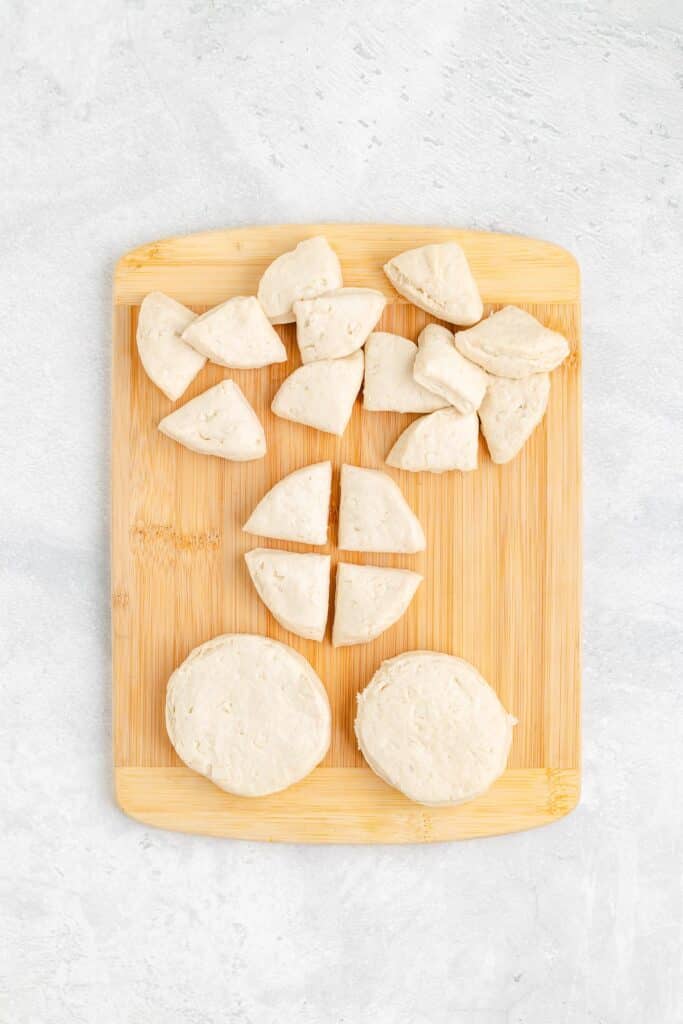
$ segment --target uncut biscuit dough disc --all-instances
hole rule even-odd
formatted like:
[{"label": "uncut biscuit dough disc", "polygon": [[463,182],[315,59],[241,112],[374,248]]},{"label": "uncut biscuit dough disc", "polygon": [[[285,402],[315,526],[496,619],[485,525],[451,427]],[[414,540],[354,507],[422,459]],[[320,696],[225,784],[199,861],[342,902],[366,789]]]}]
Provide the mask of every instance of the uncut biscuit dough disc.
[{"label": "uncut biscuit dough disc", "polygon": [[323,758],[330,744],[330,705],[324,686],[310,664],[290,646],[265,637],[247,634],[230,634],[217,637],[195,648],[169,679],[166,700],[166,728],[173,747],[186,765],[227,791],[240,796],[255,797],[281,791],[308,775]]},{"label": "uncut biscuit dough disc", "polygon": [[428,805],[462,804],[484,793],[505,769],[511,744],[514,718],[506,712],[494,691],[472,665],[460,658],[432,651],[412,651],[383,662],[368,685],[359,695],[355,729],[360,749],[370,766],[382,779],[414,801]]}]

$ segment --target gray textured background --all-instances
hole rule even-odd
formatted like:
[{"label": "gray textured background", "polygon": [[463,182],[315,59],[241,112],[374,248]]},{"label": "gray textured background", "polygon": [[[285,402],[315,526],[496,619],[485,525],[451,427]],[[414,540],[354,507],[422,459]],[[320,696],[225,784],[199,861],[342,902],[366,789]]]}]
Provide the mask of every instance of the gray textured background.
[{"label": "gray textured background", "polygon": [[[681,656],[682,588],[681,212],[683,12],[676,0],[653,2],[296,2],[0,1],[2,28],[0,299],[0,541],[0,755],[4,764],[1,875],[0,1018],[3,1022],[193,1024],[673,1024],[682,1020]],[[422,848],[279,847],[186,837],[145,829],[122,816],[113,804],[109,766],[108,485],[110,290],[113,261],[128,248],[164,235],[216,226],[323,219],[441,223],[513,231],[547,238],[572,249],[582,264],[585,308],[585,784],[582,805],[571,817],[545,830],[487,841]]]}]

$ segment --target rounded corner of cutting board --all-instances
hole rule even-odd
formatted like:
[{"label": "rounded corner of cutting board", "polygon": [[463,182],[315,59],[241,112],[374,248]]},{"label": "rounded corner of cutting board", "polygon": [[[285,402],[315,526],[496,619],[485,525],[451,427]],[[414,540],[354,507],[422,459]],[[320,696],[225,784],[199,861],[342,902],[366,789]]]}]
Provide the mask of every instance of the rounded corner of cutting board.
[{"label": "rounded corner of cutting board", "polygon": [[457,807],[428,807],[413,803],[365,768],[320,768],[289,790],[256,800],[233,797],[186,768],[119,768],[115,769],[117,804],[132,819],[150,826],[184,832],[257,841],[326,844],[392,844],[427,843],[489,837],[541,827],[568,815],[579,803],[580,775],[578,769],[508,769],[489,791],[480,798]]},{"label": "rounded corner of cutting board", "polygon": [[[164,238],[142,244],[123,254],[116,263],[114,274],[114,303],[136,305],[149,290],[166,290],[180,301],[192,304],[211,305],[237,294],[254,294],[264,270],[274,258],[308,237],[324,234],[341,259],[345,278],[350,285],[373,287],[401,303],[383,272],[383,265],[400,251],[422,245],[455,240],[464,247],[485,302],[494,304],[559,301],[576,302],[581,294],[579,264],[571,252],[557,244],[525,236],[461,228],[395,224],[372,224],[324,223],[320,224],[287,224],[224,228]],[[358,270],[359,257],[367,265]]]}]

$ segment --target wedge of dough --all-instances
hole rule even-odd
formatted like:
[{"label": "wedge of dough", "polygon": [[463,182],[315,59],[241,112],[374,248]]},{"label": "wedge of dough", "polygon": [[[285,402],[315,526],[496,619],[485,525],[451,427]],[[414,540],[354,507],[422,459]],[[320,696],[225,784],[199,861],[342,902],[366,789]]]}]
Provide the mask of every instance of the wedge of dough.
[{"label": "wedge of dough", "polygon": [[178,400],[205,364],[206,358],[184,342],[181,338],[182,333],[197,316],[193,312],[170,297],[160,292],[153,292],[145,296],[139,310],[136,340],[141,361],[147,375],[172,402]]},{"label": "wedge of dough", "polygon": [[336,581],[335,611],[332,640],[334,646],[345,646],[369,642],[381,634],[400,619],[407,609],[423,577],[419,574],[408,570],[346,563],[338,563]]},{"label": "wedge of dough", "polygon": [[470,471],[477,468],[478,452],[478,420],[476,412],[464,416],[451,407],[417,419],[400,435],[386,458],[387,464],[405,471],[441,473],[453,470]]},{"label": "wedge of dough", "polygon": [[484,794],[505,769],[510,750],[515,719],[507,713],[494,691],[472,665],[462,659],[431,651],[412,651],[383,662],[368,685],[359,696],[355,728],[360,749],[371,768],[385,781],[418,803],[437,806],[463,803]]},{"label": "wedge of dough", "polygon": [[485,393],[489,377],[482,369],[462,356],[455,347],[453,334],[448,329],[436,324],[428,324],[418,337],[418,349],[414,366],[414,377],[419,384],[443,398],[459,412],[466,415],[475,412],[480,406]]},{"label": "wedge of dough", "polygon": [[307,639],[321,641],[324,636],[328,614],[330,571],[330,556],[310,553],[302,554],[281,550],[257,548],[244,554],[247,567],[258,595],[277,620],[285,629]]},{"label": "wedge of dough", "polygon": [[232,380],[224,380],[171,413],[160,422],[158,428],[162,433],[193,451],[235,461],[248,461],[262,458],[266,452],[266,442],[263,428],[256,414],[238,386]]},{"label": "wedge of dough", "polygon": [[425,536],[421,525],[396,483],[385,472],[344,464],[341,470],[341,496],[339,514],[338,543],[339,549],[351,551],[414,553],[424,550],[426,546]]},{"label": "wedge of dough", "polygon": [[258,285],[257,297],[266,315],[272,323],[294,323],[293,303],[300,299],[308,299],[342,287],[342,274],[339,259],[324,237],[316,236],[299,243],[294,250],[285,253],[275,259],[266,270]]},{"label": "wedge of dough", "polygon": [[325,687],[307,660],[287,645],[260,635],[236,634],[217,637],[197,647],[173,673],[167,685],[165,713],[168,736],[179,757],[188,766],[222,789],[242,797],[259,797],[285,789],[308,775],[324,756],[330,744],[331,710]]},{"label": "wedge of dough", "polygon": [[287,361],[287,352],[282,342],[254,296],[236,296],[196,318],[185,329],[182,336],[183,340],[214,363],[231,368],[250,369]]},{"label": "wedge of dough", "polygon": [[548,373],[541,373],[517,380],[500,377],[491,377],[488,389],[479,411],[482,432],[486,441],[493,462],[500,464],[508,462],[516,456],[541,421],[546,412],[550,390],[550,377]]},{"label": "wedge of dough", "polygon": [[339,358],[350,354],[362,346],[382,315],[386,302],[384,295],[377,291],[365,288],[342,288],[315,298],[297,300],[293,305],[297,326],[297,341],[303,363],[322,359]]},{"label": "wedge of dough", "polygon": [[564,336],[547,328],[527,312],[514,306],[507,306],[469,330],[457,332],[455,338],[456,346],[463,356],[479,365],[492,374],[515,379],[519,379],[535,373],[551,371],[562,363],[569,353],[569,345]]},{"label": "wedge of dough", "polygon": [[332,464],[328,461],[302,467],[289,474],[276,483],[262,498],[243,527],[245,532],[261,536],[316,545],[326,544],[327,540],[332,474]]},{"label": "wedge of dough", "polygon": [[354,403],[362,384],[364,363],[362,350],[342,359],[316,361],[298,368],[284,380],[272,402],[272,411],[280,417],[297,422],[340,436],[344,433],[352,413]]},{"label": "wedge of dough", "polygon": [[365,374],[363,398],[363,408],[369,411],[386,411],[427,413],[445,407],[449,402],[419,385],[414,378],[414,366],[418,350],[416,345],[407,338],[387,332],[375,332],[370,335],[365,345]]},{"label": "wedge of dough", "polygon": [[404,252],[393,258],[384,267],[384,271],[396,290],[414,304],[441,319],[459,325],[471,325],[480,320],[483,314],[483,305],[477,286],[462,248],[455,242],[428,245]]}]

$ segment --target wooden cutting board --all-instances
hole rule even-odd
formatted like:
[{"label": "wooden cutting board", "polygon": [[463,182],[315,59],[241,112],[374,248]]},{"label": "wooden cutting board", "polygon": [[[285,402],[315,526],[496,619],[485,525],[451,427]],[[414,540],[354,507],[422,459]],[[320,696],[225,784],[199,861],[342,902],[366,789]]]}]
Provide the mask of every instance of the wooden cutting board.
[{"label": "wooden cutting board", "polygon": [[[114,287],[112,580],[115,780],[118,803],[128,815],[155,826],[233,837],[314,842],[418,842],[482,836],[534,827],[564,816],[578,803],[580,783],[580,629],[581,517],[580,284],[577,263],[567,251],[545,242],[499,234],[407,225],[282,225],[217,231],[154,242],[128,253],[116,266]],[[240,464],[192,453],[160,434],[155,427],[174,406],[145,376],[135,347],[138,307],[146,293],[157,288],[200,312],[233,295],[254,293],[261,274],[274,257],[314,234],[325,234],[341,259],[345,284],[381,289],[390,299],[379,328],[415,338],[430,317],[396,296],[380,268],[393,254],[427,243],[455,239],[465,248],[488,312],[510,302],[521,306],[569,339],[572,351],[566,363],[553,373],[549,412],[520,455],[505,467],[493,466],[482,440],[477,472],[412,475],[385,467],[383,457],[413,416],[364,412],[359,401],[342,439],[273,417],[269,405],[280,382],[300,363],[293,326],[278,327],[290,353],[290,362],[256,371],[231,371],[207,363],[178,405],[226,377],[235,378],[264,424],[269,452],[262,461]],[[335,469],[330,551],[335,563],[338,469],[343,461],[386,470],[395,478],[426,529],[427,552],[415,556],[342,554],[344,560],[412,568],[425,579],[404,619],[370,644],[334,650],[328,635],[323,645],[304,640],[282,629],[256,597],[242,554],[257,545],[306,550],[305,546],[249,537],[239,528],[265,491],[293,468],[331,458]],[[180,764],[166,736],[163,715],[166,680],[192,648],[217,634],[254,631],[284,641],[306,656],[326,684],[333,710],[332,744],[324,763],[299,785],[273,797],[249,799],[230,796]],[[484,797],[456,808],[429,808],[414,804],[378,779],[365,765],[352,736],[355,698],[384,659],[420,647],[464,656],[484,674],[518,722],[507,772]]]}]

